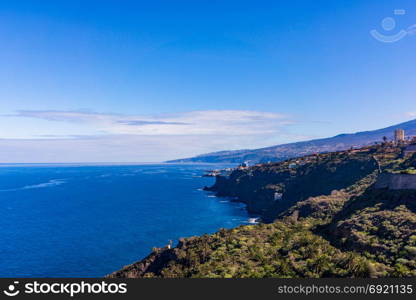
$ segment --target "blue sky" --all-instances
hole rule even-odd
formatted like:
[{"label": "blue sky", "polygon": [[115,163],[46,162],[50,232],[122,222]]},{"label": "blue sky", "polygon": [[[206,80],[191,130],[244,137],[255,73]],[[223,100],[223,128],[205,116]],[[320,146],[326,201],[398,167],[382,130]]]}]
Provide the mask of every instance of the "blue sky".
[{"label": "blue sky", "polygon": [[[416,118],[416,62],[415,58],[416,32],[416,3],[412,1],[347,0],[343,1],[180,1],[23,1],[0,1],[0,162],[132,162],[159,161],[226,149],[254,148],[357,131],[376,129]],[[394,43],[386,43],[376,39],[370,33],[371,29],[390,37],[404,29],[407,35]],[[395,9],[404,9],[405,13],[395,14]]]}]

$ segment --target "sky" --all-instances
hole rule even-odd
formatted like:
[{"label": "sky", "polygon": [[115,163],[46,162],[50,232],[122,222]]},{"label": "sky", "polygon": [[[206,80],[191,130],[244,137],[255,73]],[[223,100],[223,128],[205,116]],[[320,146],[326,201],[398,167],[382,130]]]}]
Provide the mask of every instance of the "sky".
[{"label": "sky", "polygon": [[28,1],[0,1],[0,163],[93,162],[155,162],[192,156],[213,151],[255,148],[386,127],[416,118],[416,3],[412,0],[346,0],[236,1],[232,0],[102,1]]}]

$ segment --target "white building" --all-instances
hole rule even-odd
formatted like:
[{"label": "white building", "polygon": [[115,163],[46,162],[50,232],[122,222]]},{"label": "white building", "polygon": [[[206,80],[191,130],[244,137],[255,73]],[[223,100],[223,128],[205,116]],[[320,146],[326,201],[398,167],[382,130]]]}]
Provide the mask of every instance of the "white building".
[{"label": "white building", "polygon": [[283,195],[283,193],[277,192],[275,192],[274,195],[274,201],[280,201],[282,199]]}]

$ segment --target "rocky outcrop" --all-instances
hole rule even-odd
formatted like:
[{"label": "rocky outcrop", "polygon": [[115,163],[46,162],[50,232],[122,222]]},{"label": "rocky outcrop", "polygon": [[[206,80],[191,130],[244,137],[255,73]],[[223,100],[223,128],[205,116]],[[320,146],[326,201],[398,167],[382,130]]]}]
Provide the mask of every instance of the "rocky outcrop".
[{"label": "rocky outcrop", "polygon": [[161,248],[155,248],[151,254],[141,261],[124,267],[120,270],[112,273],[106,276],[108,278],[136,278],[143,277],[147,273],[151,273],[158,274],[158,270],[161,270],[166,267],[170,261],[177,259],[175,249]]}]

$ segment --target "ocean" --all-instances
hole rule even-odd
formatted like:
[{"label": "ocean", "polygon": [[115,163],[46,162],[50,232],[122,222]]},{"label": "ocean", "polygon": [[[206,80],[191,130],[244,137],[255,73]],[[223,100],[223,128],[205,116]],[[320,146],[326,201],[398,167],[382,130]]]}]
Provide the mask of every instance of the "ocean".
[{"label": "ocean", "polygon": [[203,191],[203,186],[214,184],[214,178],[200,176],[207,170],[226,166],[198,165],[142,164],[144,165],[4,165],[0,167],[0,277],[101,277],[143,258],[151,252],[152,247],[163,247],[173,240],[175,245],[179,238],[214,232],[221,228],[231,228],[248,222],[249,217],[243,204],[228,201]]}]

